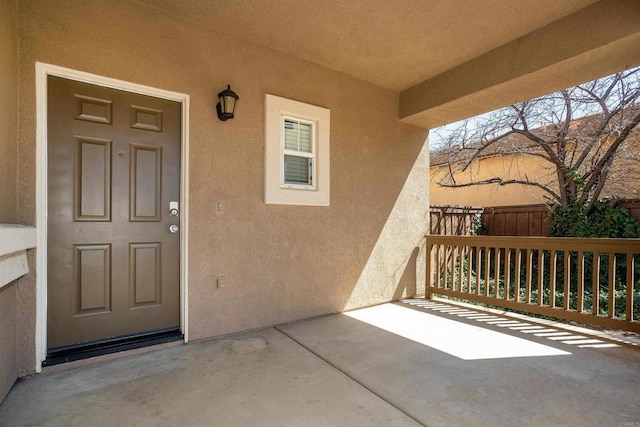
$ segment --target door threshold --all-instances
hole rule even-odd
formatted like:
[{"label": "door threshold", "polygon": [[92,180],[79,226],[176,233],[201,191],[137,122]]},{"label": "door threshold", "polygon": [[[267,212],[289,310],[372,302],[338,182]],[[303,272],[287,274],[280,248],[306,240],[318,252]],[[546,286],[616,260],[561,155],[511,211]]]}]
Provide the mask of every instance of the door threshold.
[{"label": "door threshold", "polygon": [[170,328],[112,338],[87,342],[71,345],[52,348],[47,352],[47,357],[42,363],[42,367],[47,367],[114,353],[183,340],[184,336],[180,331],[179,327]]}]

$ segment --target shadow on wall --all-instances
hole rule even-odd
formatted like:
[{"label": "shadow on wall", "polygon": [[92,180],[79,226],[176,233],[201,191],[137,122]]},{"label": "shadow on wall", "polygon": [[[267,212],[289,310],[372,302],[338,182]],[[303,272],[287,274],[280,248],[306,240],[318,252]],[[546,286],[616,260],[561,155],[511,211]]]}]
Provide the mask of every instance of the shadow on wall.
[{"label": "shadow on wall", "polygon": [[415,247],[406,265],[396,288],[393,298],[394,301],[400,300],[406,297],[412,297],[418,294],[417,274],[418,270],[417,265],[420,251],[420,247]]},{"label": "shadow on wall", "polygon": [[350,310],[356,308],[399,299],[405,296],[412,296],[420,292],[424,285],[424,236],[428,232],[429,218],[429,147],[427,138],[417,157],[359,278],[343,310]]}]

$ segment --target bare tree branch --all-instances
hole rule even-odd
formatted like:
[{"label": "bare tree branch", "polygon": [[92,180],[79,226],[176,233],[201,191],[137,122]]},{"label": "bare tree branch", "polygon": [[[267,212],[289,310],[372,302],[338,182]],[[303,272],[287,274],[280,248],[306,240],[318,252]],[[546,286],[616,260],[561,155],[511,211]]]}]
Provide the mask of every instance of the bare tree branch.
[{"label": "bare tree branch", "polygon": [[513,179],[507,180],[497,177],[489,179],[464,183],[455,184],[439,183],[440,186],[447,188],[461,188],[475,186],[480,186],[494,184],[502,186],[518,184],[536,187],[541,189],[550,195],[554,200],[559,201],[560,197],[552,188],[543,184],[534,181]]},{"label": "bare tree branch", "polygon": [[[596,164],[593,169],[596,171],[585,184],[585,187],[590,188],[594,186],[602,174],[602,172],[606,164],[612,160],[611,158],[618,148],[625,140],[629,134],[640,122],[640,109],[635,116],[625,127],[603,156]],[[582,202],[586,202],[588,197],[587,193],[583,193],[583,195],[578,199]]]}]

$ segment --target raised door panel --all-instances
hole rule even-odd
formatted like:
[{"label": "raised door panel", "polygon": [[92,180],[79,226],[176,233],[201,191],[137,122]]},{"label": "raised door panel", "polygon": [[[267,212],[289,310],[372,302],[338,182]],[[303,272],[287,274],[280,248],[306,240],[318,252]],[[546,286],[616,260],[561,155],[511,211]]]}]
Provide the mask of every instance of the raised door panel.
[{"label": "raised door panel", "polygon": [[134,105],[130,105],[130,126],[135,129],[148,130],[159,132],[162,132],[163,126],[162,120],[163,112],[161,110]]},{"label": "raised door panel", "polygon": [[76,119],[91,122],[107,124],[112,124],[112,116],[113,106],[112,101],[108,100],[91,97],[78,94],[74,94],[76,99],[77,111]]},{"label": "raised door panel", "polygon": [[111,165],[112,145],[110,140],[86,137],[77,137],[75,144],[74,189],[74,221],[111,221]]},{"label": "raised door panel", "polygon": [[111,246],[107,244],[97,244],[93,245],[74,245],[75,295],[75,316],[90,315],[105,313],[111,311]]},{"label": "raised door panel", "polygon": [[156,306],[161,304],[161,242],[153,243],[134,243],[130,244],[130,294],[131,308],[142,308]]},{"label": "raised door panel", "polygon": [[130,146],[130,180],[131,184],[130,193],[130,221],[134,222],[139,221],[160,221],[161,217],[160,211],[161,207],[162,185],[162,147],[132,143]]}]

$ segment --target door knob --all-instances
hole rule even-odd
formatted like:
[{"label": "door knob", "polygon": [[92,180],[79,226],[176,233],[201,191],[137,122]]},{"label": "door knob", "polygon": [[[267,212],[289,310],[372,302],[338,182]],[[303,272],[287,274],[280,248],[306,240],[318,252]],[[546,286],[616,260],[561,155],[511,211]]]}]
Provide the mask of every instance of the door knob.
[{"label": "door knob", "polygon": [[172,233],[177,233],[179,229],[178,225],[172,224],[171,226],[170,224],[169,231]]}]

